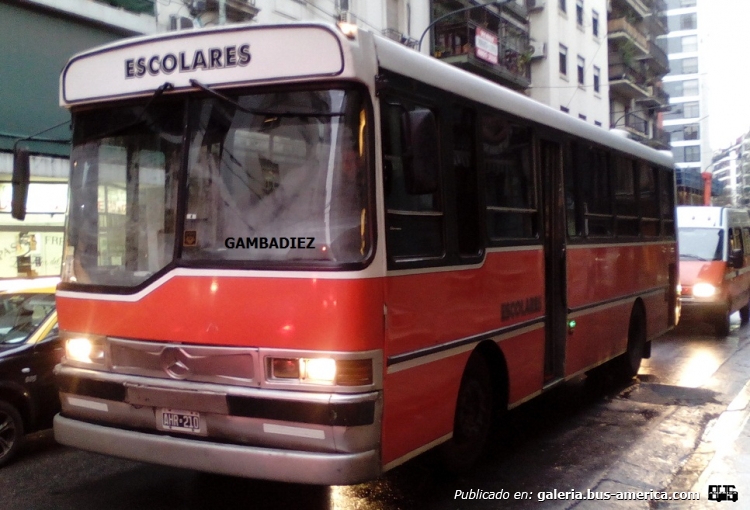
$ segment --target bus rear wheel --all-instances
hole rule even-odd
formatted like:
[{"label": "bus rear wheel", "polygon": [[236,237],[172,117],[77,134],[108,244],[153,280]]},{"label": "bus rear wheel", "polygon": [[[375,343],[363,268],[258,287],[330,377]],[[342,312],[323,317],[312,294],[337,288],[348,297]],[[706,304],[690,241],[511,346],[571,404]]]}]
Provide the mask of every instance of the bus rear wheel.
[{"label": "bus rear wheel", "polygon": [[624,381],[628,381],[637,375],[643,357],[646,341],[646,323],[644,314],[640,307],[636,307],[632,312],[629,324],[628,335],[628,343],[626,352],[613,360],[613,367],[618,378]]},{"label": "bus rear wheel", "polygon": [[456,474],[467,471],[477,462],[485,450],[492,427],[496,398],[493,388],[492,379],[487,361],[479,352],[474,352],[471,356],[464,371],[459,389],[454,419],[453,437],[447,442],[440,446],[439,451],[443,466],[448,472]]}]

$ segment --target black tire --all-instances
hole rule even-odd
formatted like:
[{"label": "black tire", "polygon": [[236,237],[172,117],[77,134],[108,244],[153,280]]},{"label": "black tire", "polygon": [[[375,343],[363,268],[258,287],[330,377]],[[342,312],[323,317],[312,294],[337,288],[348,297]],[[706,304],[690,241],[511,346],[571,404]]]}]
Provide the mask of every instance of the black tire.
[{"label": "black tire", "polygon": [[740,308],[739,312],[742,325],[747,324],[750,320],[750,303],[749,303],[744,306],[745,307]]},{"label": "black tire", "polygon": [[485,451],[493,424],[493,419],[495,415],[496,399],[489,367],[485,358],[479,352],[474,352],[469,359],[462,378],[459,390],[454,420],[453,438],[439,447],[439,453],[444,469],[453,474],[463,473],[473,467]]},{"label": "black tire", "polygon": [[723,338],[729,335],[730,329],[730,310],[728,305],[726,309],[719,315],[715,318],[714,325],[715,333],[717,337]]},{"label": "black tire", "polygon": [[22,444],[24,436],[24,431],[23,422],[20,414],[14,406],[4,401],[0,401],[0,467],[6,464],[16,455]]},{"label": "black tire", "polygon": [[644,314],[640,307],[635,307],[632,312],[629,323],[628,338],[628,343],[626,352],[613,360],[613,366],[616,377],[621,380],[628,381],[637,375],[643,356],[646,340],[646,322]]}]

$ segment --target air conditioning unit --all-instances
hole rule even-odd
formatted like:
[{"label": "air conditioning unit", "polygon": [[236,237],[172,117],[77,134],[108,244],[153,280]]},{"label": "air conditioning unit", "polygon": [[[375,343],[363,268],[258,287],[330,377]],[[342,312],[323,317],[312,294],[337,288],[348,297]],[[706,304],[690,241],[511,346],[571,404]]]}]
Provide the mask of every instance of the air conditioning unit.
[{"label": "air conditioning unit", "polygon": [[539,10],[543,9],[546,3],[546,0],[526,0],[526,6],[528,11],[532,11]]},{"label": "air conditioning unit", "polygon": [[547,55],[547,46],[546,42],[539,41],[533,40],[530,40],[529,49],[531,52],[531,60],[536,59],[545,58]]},{"label": "air conditioning unit", "polygon": [[179,30],[193,28],[194,25],[192,20],[186,17],[180,16],[170,15],[169,19],[170,21],[170,30]]}]

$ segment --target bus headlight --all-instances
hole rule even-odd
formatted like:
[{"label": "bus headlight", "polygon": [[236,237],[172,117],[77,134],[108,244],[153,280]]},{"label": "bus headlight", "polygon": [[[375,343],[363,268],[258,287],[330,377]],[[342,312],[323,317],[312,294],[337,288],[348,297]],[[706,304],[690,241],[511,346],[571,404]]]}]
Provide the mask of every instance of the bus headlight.
[{"label": "bus headlight", "polygon": [[79,363],[103,365],[105,356],[103,342],[95,339],[84,337],[78,337],[74,336],[67,339],[65,343],[65,355],[68,360]]},{"label": "bus headlight", "polygon": [[698,283],[693,286],[693,297],[706,298],[714,296],[716,292],[715,286],[708,283]]},{"label": "bus headlight", "polygon": [[373,383],[373,367],[371,359],[344,360],[338,360],[331,358],[268,358],[268,366],[269,379],[281,381],[286,380],[296,380],[302,383],[351,386],[369,385]]}]

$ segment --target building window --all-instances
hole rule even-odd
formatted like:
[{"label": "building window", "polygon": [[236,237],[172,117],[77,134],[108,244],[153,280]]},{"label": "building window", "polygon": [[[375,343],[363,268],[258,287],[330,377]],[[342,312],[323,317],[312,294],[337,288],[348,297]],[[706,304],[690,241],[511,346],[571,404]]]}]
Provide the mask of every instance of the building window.
[{"label": "building window", "polygon": [[698,51],[698,40],[697,36],[686,36],[681,38],[681,52],[693,52]]},{"label": "building window", "polygon": [[559,10],[564,13],[568,12],[567,11],[566,2],[568,0],[558,0]]},{"label": "building window", "polygon": [[664,89],[671,97],[694,96],[699,95],[699,85],[697,79],[690,80],[686,80],[673,82],[664,83]]},{"label": "building window", "polygon": [[700,161],[700,146],[684,146],[684,162],[695,162]]},{"label": "building window", "polygon": [[670,31],[689,30],[693,30],[697,28],[697,17],[696,13],[689,13],[685,14],[672,15],[668,17],[668,27]]},{"label": "building window", "polygon": [[560,110],[565,113],[569,113],[569,108],[568,108],[564,106],[560,106]]},{"label": "building window", "polygon": [[602,127],[602,123],[599,121],[594,121],[595,126]]},{"label": "building window", "polygon": [[685,80],[683,83],[683,92],[685,96],[695,96],[699,94],[699,87],[698,80],[694,79],[692,80]]},{"label": "building window", "polygon": [[683,140],[695,140],[699,139],[699,124],[690,124],[683,127]]},{"label": "building window", "polygon": [[600,68],[595,66],[593,68],[593,82],[594,92],[599,93],[600,91]]},{"label": "building window", "polygon": [[561,75],[567,76],[567,47],[561,44],[559,47],[559,71]]},{"label": "building window", "polygon": [[699,118],[700,114],[699,102],[687,102],[683,104],[683,118]]},{"label": "building window", "polygon": [[587,116],[582,114],[580,114],[579,113],[578,118],[585,121],[586,119],[587,121]]},{"label": "building window", "polygon": [[585,59],[579,55],[577,58],[577,77],[579,85],[584,85],[585,79]]},{"label": "building window", "polygon": [[665,112],[664,116],[664,120],[685,119],[698,118],[700,114],[699,102],[691,101],[693,102],[677,103],[670,104],[671,111]]},{"label": "building window", "polygon": [[598,12],[594,11],[592,11],[592,32],[594,36],[598,38],[599,36],[599,16]]},{"label": "building window", "polygon": [[576,0],[576,21],[579,28],[583,28],[583,0]]},{"label": "building window", "polygon": [[694,74],[698,73],[698,57],[691,57],[689,58],[681,59],[670,62],[670,66],[672,74]]}]

